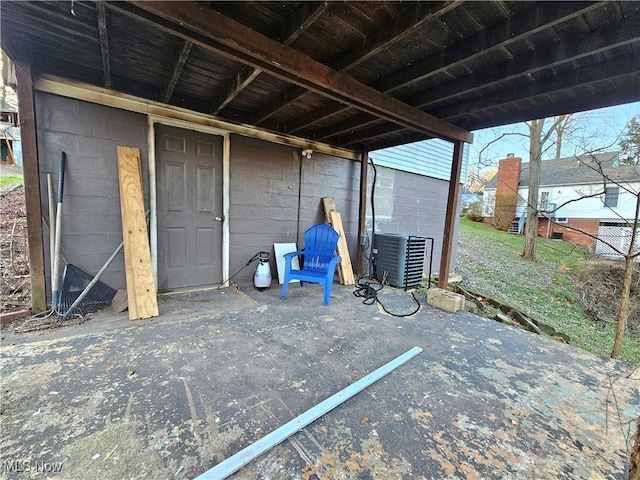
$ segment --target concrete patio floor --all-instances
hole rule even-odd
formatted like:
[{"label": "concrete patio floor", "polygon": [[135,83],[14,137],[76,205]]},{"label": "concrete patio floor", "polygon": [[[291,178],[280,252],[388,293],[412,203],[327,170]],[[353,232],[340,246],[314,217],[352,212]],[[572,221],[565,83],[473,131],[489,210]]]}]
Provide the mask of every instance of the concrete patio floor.
[{"label": "concrete patio floor", "polygon": [[[335,284],[330,306],[322,306],[321,289],[316,285],[292,286],[286,301],[281,301],[279,285],[260,293],[245,284],[240,292],[230,288],[160,296],[160,318],[130,322],[125,314],[99,313],[83,324],[30,333],[2,332],[1,478],[122,479],[191,479],[416,345],[425,351],[234,474],[233,479],[373,479],[514,478],[626,479],[631,435],[640,412],[640,372],[625,363],[602,358],[565,344],[466,313],[450,314],[425,305],[412,317],[395,318],[353,296],[353,288]],[[379,295],[388,309],[397,312],[410,312],[415,304],[406,292],[387,287]]]}]

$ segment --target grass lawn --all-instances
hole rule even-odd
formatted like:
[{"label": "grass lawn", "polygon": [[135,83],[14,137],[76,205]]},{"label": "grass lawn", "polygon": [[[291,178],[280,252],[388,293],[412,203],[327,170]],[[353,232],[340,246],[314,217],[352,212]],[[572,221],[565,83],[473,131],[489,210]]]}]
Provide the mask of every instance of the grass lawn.
[{"label": "grass lawn", "polygon": [[[539,237],[537,245],[537,262],[527,262],[520,257],[524,243],[524,236],[512,235],[494,229],[490,225],[471,221],[463,218],[460,223],[460,229],[457,264],[463,277],[462,285],[478,293],[504,302],[537,320],[552,326],[557,330],[570,336],[572,344],[602,356],[609,356],[613,345],[615,330],[613,325],[604,327],[593,322],[585,315],[578,299],[579,292],[575,290],[572,274],[587,258],[582,250],[567,242],[558,242]],[[620,358],[635,364],[640,364],[640,338],[626,334]]]},{"label": "grass lawn", "polygon": [[12,175],[0,175],[0,189],[4,189],[4,188],[9,186],[23,184],[23,178],[22,176]]}]

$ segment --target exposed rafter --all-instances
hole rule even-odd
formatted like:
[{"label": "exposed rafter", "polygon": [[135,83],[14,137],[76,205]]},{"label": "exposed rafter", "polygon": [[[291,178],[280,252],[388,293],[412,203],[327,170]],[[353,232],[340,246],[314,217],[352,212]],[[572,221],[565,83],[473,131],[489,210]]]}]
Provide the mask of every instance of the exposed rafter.
[{"label": "exposed rafter", "polygon": [[473,137],[471,133],[385,95],[349,76],[341,74],[293,49],[282,45],[218,13],[193,2],[170,3],[166,2],[131,2],[140,9],[126,9],[129,13],[146,20],[165,31],[191,41],[205,49],[263,70],[282,79],[317,92],[326,97],[352,106],[408,128],[441,138],[471,142]]},{"label": "exposed rafter", "polygon": [[293,17],[287,25],[283,29],[280,41],[283,45],[290,46],[298,38],[325,13],[329,5],[327,1],[321,2],[302,2],[300,6],[294,11]]},{"label": "exposed rafter", "polygon": [[342,136],[333,140],[334,144],[343,146],[348,145],[357,145],[363,143],[375,142],[376,139],[384,137],[398,130],[397,126],[389,124],[385,124],[379,126]]},{"label": "exposed rafter", "polygon": [[[525,38],[597,9],[605,6],[607,2],[564,2],[556,5],[557,8],[549,9],[544,3],[538,4],[514,17],[492,27],[482,30],[478,33],[461,41],[445,50],[399,70],[373,83],[373,87],[386,93],[390,93],[404,87],[434,76],[441,73],[446,69],[458,66],[467,61],[478,58],[493,50],[500,49],[514,42]],[[582,5],[579,9],[575,4]]]},{"label": "exposed rafter", "polygon": [[[366,37],[362,45],[357,46],[342,54],[329,64],[337,71],[346,72],[383,50],[395,42],[401,40],[428,21],[437,18],[450,11],[463,2],[459,0],[451,2],[422,2],[412,6],[406,10],[399,16],[392,19],[377,31]],[[295,91],[292,86],[292,92],[286,92],[270,105],[261,109],[259,117],[260,122],[275,113],[283,106],[282,101],[286,98],[293,98],[293,93],[299,93],[297,98],[305,94]],[[288,127],[288,131],[296,132],[326,117],[319,112],[311,115],[306,115]],[[332,105],[337,114],[347,108],[341,105]]]},{"label": "exposed rafter", "polygon": [[[638,94],[640,2],[446,2],[378,2],[371,0],[350,3],[272,2],[159,2],[99,1],[77,3],[73,13],[64,2],[0,2],[3,22],[0,37],[11,58],[32,65],[34,75],[49,74],[101,87],[194,111],[221,121],[253,127],[276,134],[359,150],[437,136],[452,125],[465,129],[480,128],[540,116],[637,100]],[[212,111],[212,98],[220,97]]]},{"label": "exposed rafter", "polygon": [[[629,76],[638,78],[638,85],[640,85],[640,61],[621,57],[597,66],[570,69],[548,78],[532,79],[526,82],[517,82],[515,78],[510,79],[509,86],[492,92],[474,96],[472,99],[451,104],[435,109],[437,115],[452,121],[470,113],[481,116],[487,111],[497,111],[515,108],[513,104],[520,100],[523,95],[531,99],[549,97],[564,91],[581,87],[588,88],[599,82],[611,82],[610,71],[614,70],[619,73],[620,78]],[[324,140],[332,136],[341,135],[338,140],[332,143],[343,146],[361,142],[367,139],[375,140],[379,136],[401,131],[403,129],[395,125],[389,125],[360,130],[356,133],[346,134],[351,130],[378,123],[378,119],[364,114],[320,132],[316,136],[316,140]],[[564,113],[583,110],[578,103],[573,109]],[[640,100],[640,87],[636,96],[636,100]],[[534,117],[524,115],[523,120],[528,120]],[[640,39],[634,40],[640,47]],[[541,101],[542,105],[551,102]],[[541,114],[537,119],[546,116]]]},{"label": "exposed rafter", "polygon": [[163,92],[163,96],[162,100],[164,103],[168,103],[173,93],[178,80],[184,68],[184,66],[193,45],[191,41],[183,40],[181,48],[171,76]]},{"label": "exposed rafter", "polygon": [[[529,51],[503,63],[470,74],[453,82],[441,84],[420,93],[401,98],[406,103],[425,109],[440,105],[450,105],[452,100],[461,95],[469,97],[478,96],[483,92],[489,92],[504,85],[508,85],[524,75],[533,75],[546,69],[577,61],[588,56],[630,44],[640,45],[640,38],[633,32],[640,31],[640,16],[624,18],[621,28],[609,32],[605,35],[596,35],[591,31],[575,38],[574,42],[567,44],[561,44],[552,49],[541,51]],[[346,135],[355,129],[361,130],[378,122],[377,118],[367,114],[361,114],[317,132],[316,139],[321,140],[331,137]],[[469,113],[470,104],[464,104],[464,113]],[[451,118],[445,112],[441,112],[445,118]],[[483,102],[488,99],[483,95]],[[396,132],[401,129],[395,127]],[[390,128],[389,133],[395,130]]]},{"label": "exposed rafter", "polygon": [[449,103],[455,96],[468,95],[478,90],[486,90],[509,84],[522,75],[533,75],[546,69],[577,61],[583,58],[630,44],[640,45],[640,38],[635,32],[640,32],[640,17],[632,16],[623,19],[620,28],[614,29],[607,28],[606,35],[595,35],[593,30],[581,35],[574,36],[572,43],[563,43],[542,51],[533,50],[517,56],[510,60],[459,79],[455,83],[439,85],[421,93],[402,98],[402,100],[410,104],[423,108],[427,108],[435,104]]},{"label": "exposed rafter", "polygon": [[215,99],[212,100],[212,107],[210,111],[212,115],[216,115],[232,101],[238,95],[259,76],[262,71],[256,68],[248,66],[244,66],[233,78],[233,80],[224,87],[223,91],[218,94]]},{"label": "exposed rafter", "polygon": [[[533,118],[547,118],[561,113],[554,106],[554,102],[547,101],[543,104],[532,104],[527,110],[519,110],[514,114],[512,109],[502,109],[495,111],[486,110],[464,120],[464,125],[471,129],[475,129],[495,126],[529,120]],[[591,93],[592,101],[589,108],[594,109],[631,102],[636,102],[640,101],[640,94],[637,94],[635,98],[630,98],[628,93],[611,86],[605,94],[601,92],[597,95],[593,95],[588,86],[585,86],[586,91]],[[585,111],[585,106],[583,97],[577,96],[575,99],[563,101],[564,113]],[[640,73],[630,75],[630,77],[636,85],[640,85]],[[571,91],[578,92],[575,89]]]},{"label": "exposed rafter", "polygon": [[[543,5],[538,5],[518,15],[515,20],[510,18],[494,26],[468,38],[460,40],[457,44],[446,50],[401,69],[373,83],[371,87],[386,93],[391,93],[399,89],[442,73],[443,71],[460,65],[464,62],[482,55],[493,49],[501,49],[511,43],[524,38],[534,32],[548,28],[603,6],[605,2],[593,3],[582,2],[582,8],[565,5],[551,11]],[[333,104],[327,110],[320,112],[316,115],[306,115],[304,121],[298,120],[289,126],[289,132],[295,132],[309,125],[320,121],[329,116],[338,114],[350,109],[349,106]]]},{"label": "exposed rafter", "polygon": [[427,22],[440,17],[462,4],[465,0],[456,0],[452,1],[419,2],[410,7],[399,16],[392,19],[378,30],[367,36],[362,44],[339,56],[334,62],[330,62],[334,69],[344,72],[348,71],[393,44],[405,38]]},{"label": "exposed rafter", "polygon": [[[283,45],[289,46],[310,26],[324,13],[328,6],[328,2],[317,3],[311,2],[303,2],[297,10],[291,23],[286,26],[286,30],[281,35]],[[234,99],[239,94],[259,76],[262,71],[253,67],[245,66],[235,75],[233,80],[212,102],[211,114],[216,115]]]},{"label": "exposed rafter", "polygon": [[[624,57],[620,57],[602,64],[568,70],[548,78],[533,79],[525,84],[521,82],[512,84],[509,88],[500,90],[487,95],[444,107],[435,111],[447,118],[455,118],[460,116],[462,111],[479,113],[486,109],[506,109],[523,96],[530,98],[548,96],[550,99],[553,95],[568,89],[591,88],[594,84],[613,81],[609,74],[611,69],[619,72],[617,78],[622,78],[626,76],[634,77],[640,80],[640,59],[630,60]],[[640,87],[636,96],[636,100],[640,100]]]},{"label": "exposed rafter", "polygon": [[305,95],[309,91],[305,88],[293,85],[271,102],[252,114],[253,123],[260,124],[266,120],[274,114],[294,101]]},{"label": "exposed rafter", "polygon": [[96,2],[97,18],[99,33],[103,68],[104,86],[106,88],[111,88],[111,78],[109,52],[108,35],[105,8],[104,3],[101,1]]},{"label": "exposed rafter", "polygon": [[[373,125],[379,122],[379,119],[374,116],[367,114],[361,114],[356,116],[358,123],[356,123],[351,119],[339,122],[317,132],[315,137],[319,140],[346,134],[355,130],[361,130],[366,127]],[[393,126],[397,131],[398,127]]]}]

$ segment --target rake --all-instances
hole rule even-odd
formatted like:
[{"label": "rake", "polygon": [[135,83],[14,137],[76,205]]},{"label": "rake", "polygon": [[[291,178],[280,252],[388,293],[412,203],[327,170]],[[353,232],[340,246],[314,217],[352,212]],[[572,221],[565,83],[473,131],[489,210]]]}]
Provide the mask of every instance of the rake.
[{"label": "rake", "polygon": [[64,272],[61,292],[58,306],[60,311],[66,311],[62,319],[63,321],[72,313],[86,314],[97,311],[111,304],[113,298],[117,292],[112,288],[101,282],[94,277],[72,264],[67,264]]}]

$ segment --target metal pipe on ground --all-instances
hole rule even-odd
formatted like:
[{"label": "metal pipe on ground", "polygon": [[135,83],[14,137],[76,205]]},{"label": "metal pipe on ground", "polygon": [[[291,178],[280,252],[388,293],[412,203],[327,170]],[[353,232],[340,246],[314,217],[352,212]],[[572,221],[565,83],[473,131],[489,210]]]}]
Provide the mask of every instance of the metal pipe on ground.
[{"label": "metal pipe on ground", "polygon": [[415,347],[323,401],[314,407],[275,430],[256,442],[233,455],[199,476],[194,480],[223,480],[264,453],[282,442],[333,409],[380,379],[424,350],[419,347]]}]

